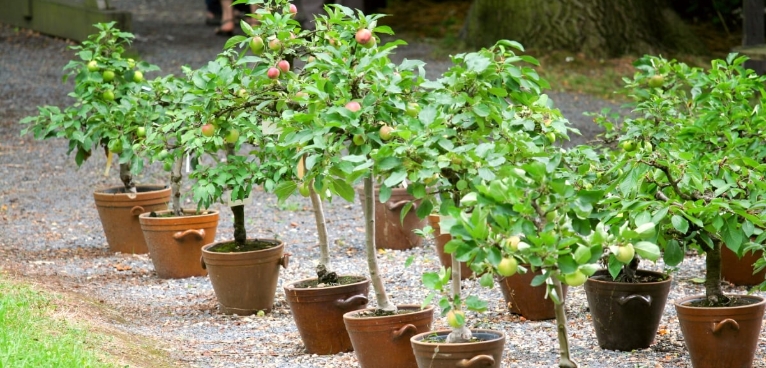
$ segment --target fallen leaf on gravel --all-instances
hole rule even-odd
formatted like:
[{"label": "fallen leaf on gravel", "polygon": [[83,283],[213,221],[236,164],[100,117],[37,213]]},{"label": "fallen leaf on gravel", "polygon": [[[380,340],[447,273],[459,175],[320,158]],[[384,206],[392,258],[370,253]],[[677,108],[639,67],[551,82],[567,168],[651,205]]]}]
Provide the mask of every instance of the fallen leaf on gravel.
[{"label": "fallen leaf on gravel", "polygon": [[118,264],[113,267],[119,271],[124,271],[131,270],[132,268],[131,266],[127,265]]}]

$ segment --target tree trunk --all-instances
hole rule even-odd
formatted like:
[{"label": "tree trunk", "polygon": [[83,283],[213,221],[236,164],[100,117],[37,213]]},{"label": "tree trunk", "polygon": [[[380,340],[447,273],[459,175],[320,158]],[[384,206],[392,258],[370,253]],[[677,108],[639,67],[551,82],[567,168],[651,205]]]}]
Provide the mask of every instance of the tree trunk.
[{"label": "tree trunk", "polygon": [[137,191],[136,186],[130,171],[131,170],[130,163],[123,163],[119,164],[120,170],[120,178],[123,183],[126,193],[136,193]]},{"label": "tree trunk", "polygon": [[171,195],[172,203],[172,211],[175,216],[182,216],[183,212],[181,207],[181,203],[180,199],[181,195],[181,185],[182,175],[183,159],[177,159],[173,164],[171,174],[170,182],[172,197]]},{"label": "tree trunk", "polygon": [[330,270],[329,261],[329,253],[328,236],[325,218],[323,210],[322,200],[321,199],[314,189],[313,182],[309,185],[310,191],[310,197],[315,217],[315,221],[317,229],[320,252],[319,264],[324,265],[326,270]]},{"label": "tree trunk", "polygon": [[559,297],[560,303],[554,303],[555,314],[556,318],[557,332],[559,344],[559,353],[560,355],[559,368],[577,368],[577,365],[571,358],[568,341],[567,324],[566,319],[563,289],[561,282],[558,278],[554,277],[553,279],[553,283],[557,296]]},{"label": "tree trunk", "polygon": [[391,314],[396,312],[397,308],[390,301],[387,295],[378,266],[376,258],[375,233],[375,213],[374,209],[375,203],[374,188],[372,180],[372,174],[364,179],[364,192],[365,196],[364,207],[365,229],[366,242],[365,246],[371,282],[375,293],[378,307],[377,311],[382,314]]},{"label": "tree trunk", "polygon": [[728,299],[724,294],[721,285],[722,278],[721,271],[722,268],[721,247],[724,246],[722,242],[716,241],[713,248],[706,251],[706,268],[705,283],[706,297],[709,303],[714,304],[728,303]]},{"label": "tree trunk", "polygon": [[544,50],[566,50],[583,53],[593,57],[612,57],[628,54],[656,54],[668,50],[690,53],[704,53],[704,46],[688,29],[674,11],[669,8],[666,0],[484,0],[474,0],[461,35],[472,46],[491,46],[499,39],[508,39],[518,41],[526,47]]},{"label": "tree trunk", "polygon": [[234,224],[234,237],[235,243],[239,246],[243,246],[246,242],[247,236],[245,227],[244,212],[244,205],[237,205],[231,207],[234,217],[233,226]]}]

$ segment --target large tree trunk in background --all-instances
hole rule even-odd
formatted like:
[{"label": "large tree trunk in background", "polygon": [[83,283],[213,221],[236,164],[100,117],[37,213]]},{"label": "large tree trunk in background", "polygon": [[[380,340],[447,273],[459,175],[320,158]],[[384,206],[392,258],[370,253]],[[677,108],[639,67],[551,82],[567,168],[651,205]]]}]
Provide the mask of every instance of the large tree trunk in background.
[{"label": "large tree trunk in background", "polygon": [[688,53],[700,53],[705,51],[703,45],[688,29],[674,11],[667,6],[666,0],[474,0],[468,15],[462,36],[471,46],[490,46],[500,39],[508,39],[518,41],[528,48],[566,50],[583,53],[588,56],[613,57],[628,54],[656,54],[670,50]]}]

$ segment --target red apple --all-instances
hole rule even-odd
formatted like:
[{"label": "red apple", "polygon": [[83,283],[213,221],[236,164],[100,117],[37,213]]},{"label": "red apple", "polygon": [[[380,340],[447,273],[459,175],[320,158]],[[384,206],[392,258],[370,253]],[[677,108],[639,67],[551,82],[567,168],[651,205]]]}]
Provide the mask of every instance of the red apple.
[{"label": "red apple", "polygon": [[372,33],[369,29],[363,28],[364,29],[359,29],[356,33],[355,38],[357,42],[364,45],[365,44],[369,43],[372,38]]},{"label": "red apple", "polygon": [[379,135],[381,139],[381,140],[386,141],[390,140],[392,136],[393,130],[393,128],[387,125],[383,125],[380,129],[379,131]]},{"label": "red apple", "polygon": [[268,78],[273,79],[277,79],[280,75],[280,71],[278,68],[272,67],[268,69],[267,74]]},{"label": "red apple", "polygon": [[289,12],[294,16],[296,15],[298,10],[297,9],[296,5],[292,4],[290,4],[289,7]]},{"label": "red apple", "polygon": [[214,135],[215,127],[211,124],[206,124],[201,127],[202,135],[207,137],[211,137]]},{"label": "red apple", "polygon": [[345,106],[347,109],[353,112],[358,112],[361,108],[361,106],[359,102],[355,101],[349,101]]},{"label": "red apple", "polygon": [[277,68],[286,73],[287,72],[290,70],[290,65],[288,61],[286,60],[280,60],[277,64]]}]

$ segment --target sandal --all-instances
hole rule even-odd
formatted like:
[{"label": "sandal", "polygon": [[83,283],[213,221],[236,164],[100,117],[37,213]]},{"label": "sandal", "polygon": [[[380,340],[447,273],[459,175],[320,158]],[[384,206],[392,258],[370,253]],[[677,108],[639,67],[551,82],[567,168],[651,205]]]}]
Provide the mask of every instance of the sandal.
[{"label": "sandal", "polygon": [[[234,24],[233,20],[229,19],[221,22],[221,26],[215,29],[215,35],[221,36],[230,37],[234,35]],[[231,23],[232,25],[232,29],[230,30],[223,30],[222,27],[227,24],[228,24]]]},{"label": "sandal", "polygon": [[208,26],[219,26],[221,23],[221,16],[210,12],[206,12],[205,24]]}]

